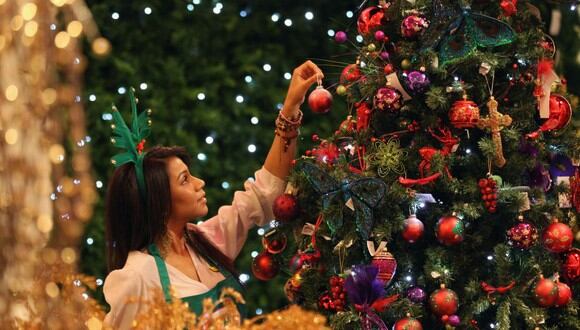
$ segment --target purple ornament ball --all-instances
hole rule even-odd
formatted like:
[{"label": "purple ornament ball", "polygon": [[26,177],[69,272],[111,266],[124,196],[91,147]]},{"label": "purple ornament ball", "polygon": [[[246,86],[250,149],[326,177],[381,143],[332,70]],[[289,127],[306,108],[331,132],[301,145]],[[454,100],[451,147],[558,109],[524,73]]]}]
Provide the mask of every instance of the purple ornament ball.
[{"label": "purple ornament ball", "polygon": [[420,287],[414,286],[416,287],[411,287],[407,292],[407,298],[411,301],[415,303],[422,303],[424,302],[426,298],[426,294],[424,290]]},{"label": "purple ornament ball", "polygon": [[347,39],[347,34],[343,31],[337,31],[335,35],[335,41],[339,43],[344,43]]},{"label": "purple ornament ball", "polygon": [[454,315],[449,316],[448,320],[448,324],[454,327],[456,327],[460,325],[461,323],[459,316],[454,314]]},{"label": "purple ornament ball", "polygon": [[418,71],[412,71],[407,74],[406,79],[406,84],[408,89],[413,93],[423,93],[429,88],[430,81],[426,74],[422,72]]},{"label": "purple ornament ball", "polygon": [[390,56],[390,54],[386,51],[382,51],[380,54],[381,59],[386,60],[388,60]]}]

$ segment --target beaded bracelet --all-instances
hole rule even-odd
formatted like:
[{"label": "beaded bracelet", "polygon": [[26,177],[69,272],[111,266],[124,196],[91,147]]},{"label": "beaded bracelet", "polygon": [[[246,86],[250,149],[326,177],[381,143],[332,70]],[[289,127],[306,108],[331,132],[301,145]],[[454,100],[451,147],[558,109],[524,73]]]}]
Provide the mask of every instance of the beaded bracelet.
[{"label": "beaded bracelet", "polygon": [[302,111],[298,110],[298,115],[292,119],[286,118],[283,114],[281,110],[276,120],[276,125],[275,134],[281,138],[284,144],[283,151],[286,152],[292,140],[298,137],[299,133],[300,135],[299,129],[303,115]]}]

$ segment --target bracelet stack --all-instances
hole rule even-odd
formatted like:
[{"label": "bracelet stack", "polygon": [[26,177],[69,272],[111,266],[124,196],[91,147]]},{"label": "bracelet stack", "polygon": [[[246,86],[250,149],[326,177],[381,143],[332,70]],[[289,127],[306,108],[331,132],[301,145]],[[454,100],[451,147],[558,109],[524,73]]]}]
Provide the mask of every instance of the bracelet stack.
[{"label": "bracelet stack", "polygon": [[297,116],[290,118],[286,118],[283,114],[281,110],[275,122],[276,125],[275,134],[281,138],[284,144],[283,151],[286,152],[292,140],[298,137],[299,133],[299,128],[301,124],[303,115],[302,111],[299,110]]}]

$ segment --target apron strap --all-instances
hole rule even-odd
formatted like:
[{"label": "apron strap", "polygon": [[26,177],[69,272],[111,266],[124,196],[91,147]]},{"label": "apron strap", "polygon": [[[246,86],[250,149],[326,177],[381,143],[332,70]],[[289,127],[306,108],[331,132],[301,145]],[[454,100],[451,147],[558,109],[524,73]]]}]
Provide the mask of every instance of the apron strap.
[{"label": "apron strap", "polygon": [[169,286],[170,288],[170,281],[166,265],[160,254],[159,250],[155,244],[150,244],[148,248],[149,253],[154,257],[157,267],[160,278],[161,284],[166,302],[171,304],[171,296]]}]

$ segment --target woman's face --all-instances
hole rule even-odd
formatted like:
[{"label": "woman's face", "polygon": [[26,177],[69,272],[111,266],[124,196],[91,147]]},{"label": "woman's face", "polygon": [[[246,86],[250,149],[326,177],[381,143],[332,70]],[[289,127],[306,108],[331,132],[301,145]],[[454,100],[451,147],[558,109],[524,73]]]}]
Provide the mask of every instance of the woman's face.
[{"label": "woman's face", "polygon": [[169,178],[172,204],[169,219],[181,219],[188,221],[206,215],[208,211],[205,195],[203,188],[206,185],[204,181],[191,175],[187,166],[179,157],[172,157],[167,160],[166,165],[167,173]]}]

